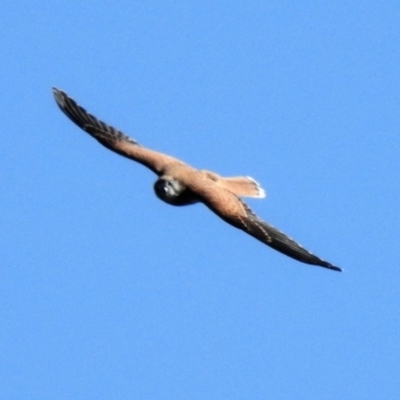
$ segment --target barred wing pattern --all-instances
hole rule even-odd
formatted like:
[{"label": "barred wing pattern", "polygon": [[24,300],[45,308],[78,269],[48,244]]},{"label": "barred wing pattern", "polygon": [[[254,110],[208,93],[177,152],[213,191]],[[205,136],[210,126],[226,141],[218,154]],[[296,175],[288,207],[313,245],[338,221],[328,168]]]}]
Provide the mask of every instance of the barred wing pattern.
[{"label": "barred wing pattern", "polygon": [[150,169],[158,175],[162,174],[166,165],[173,163],[181,164],[182,162],[174,158],[159,152],[154,151],[143,147],[136,141],[115,128],[101,121],[89,113],[82,107],[78,104],[64,92],[53,87],[54,96],[57,104],[64,114],[78,126],[97,140],[105,147],[119,154],[142,164]]},{"label": "barred wing pattern", "polygon": [[261,219],[246,205],[245,206],[247,216],[243,220],[242,229],[249,234],[276,250],[301,262],[322,267],[341,272],[341,268],[335,266],[311,253],[291,238],[276,228]]}]

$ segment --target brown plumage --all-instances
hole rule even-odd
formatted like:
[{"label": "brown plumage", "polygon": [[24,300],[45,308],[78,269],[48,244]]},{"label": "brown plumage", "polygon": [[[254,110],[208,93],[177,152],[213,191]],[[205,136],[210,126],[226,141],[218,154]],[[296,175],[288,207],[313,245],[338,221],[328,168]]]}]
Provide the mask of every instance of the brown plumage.
[{"label": "brown plumage", "polygon": [[80,106],[64,92],[54,88],[53,90],[56,102],[62,111],[77,125],[109,149],[121,155],[140,163],[153,171],[159,178],[154,185],[155,192],[158,197],[169,204],[179,206],[202,202],[213,212],[229,224],[244,231],[262,242],[286,255],[302,262],[327,268],[332,270],[341,271],[341,269],[315,256],[292,239],[261,219],[242,201],[240,197],[252,197],[261,198],[265,196],[265,192],[254,179],[244,176],[224,178],[213,172],[204,170],[198,170],[175,158],[143,147],[133,139],[116,129],[97,119]]}]

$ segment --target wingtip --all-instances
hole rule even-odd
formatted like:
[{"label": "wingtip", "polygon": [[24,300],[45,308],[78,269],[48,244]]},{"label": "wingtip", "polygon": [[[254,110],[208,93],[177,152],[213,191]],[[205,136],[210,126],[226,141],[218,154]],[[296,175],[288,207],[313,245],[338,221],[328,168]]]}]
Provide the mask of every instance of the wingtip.
[{"label": "wingtip", "polygon": [[63,108],[64,104],[65,106],[65,101],[66,93],[59,89],[55,87],[52,88],[54,99],[55,97],[56,102],[59,106],[59,107]]},{"label": "wingtip", "polygon": [[60,96],[62,92],[62,91],[55,87],[52,87],[52,91],[55,98],[58,99]]},{"label": "wingtip", "polygon": [[329,265],[324,265],[325,267],[334,271],[343,272],[343,269],[340,268],[331,264],[327,264]]}]

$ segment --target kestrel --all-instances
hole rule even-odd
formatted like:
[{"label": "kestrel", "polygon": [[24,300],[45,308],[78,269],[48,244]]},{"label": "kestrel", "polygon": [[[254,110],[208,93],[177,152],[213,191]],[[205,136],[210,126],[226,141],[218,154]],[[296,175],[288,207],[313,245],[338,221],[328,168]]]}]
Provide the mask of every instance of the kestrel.
[{"label": "kestrel", "polygon": [[240,197],[248,197],[261,198],[265,197],[265,192],[255,180],[246,176],[231,177],[227,178],[210,171],[196,169],[181,161],[168,155],[142,147],[138,142],[111,126],[99,120],[80,106],[64,92],[55,88],[53,90],[56,102],[62,111],[78,126],[107,148],[121,155],[137,162],[151,169],[158,177],[154,185],[155,193],[159,199],[171,205],[178,206],[188,205],[200,202],[204,204],[213,212],[227,223],[246,232],[263,243],[282,253],[299,261],[341,272],[341,269],[314,255],[283,233],[258,217]]}]

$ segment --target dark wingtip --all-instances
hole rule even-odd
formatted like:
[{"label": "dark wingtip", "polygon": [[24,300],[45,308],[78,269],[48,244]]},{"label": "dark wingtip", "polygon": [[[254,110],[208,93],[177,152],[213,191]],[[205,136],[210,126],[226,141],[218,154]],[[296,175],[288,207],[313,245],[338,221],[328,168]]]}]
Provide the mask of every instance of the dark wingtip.
[{"label": "dark wingtip", "polygon": [[53,94],[57,103],[60,105],[64,103],[63,100],[63,95],[65,95],[65,93],[61,90],[58,89],[54,87],[51,89],[53,90]]},{"label": "dark wingtip", "polygon": [[335,271],[342,272],[344,271],[340,268],[331,264],[327,263],[323,265],[322,266],[324,267]]}]

